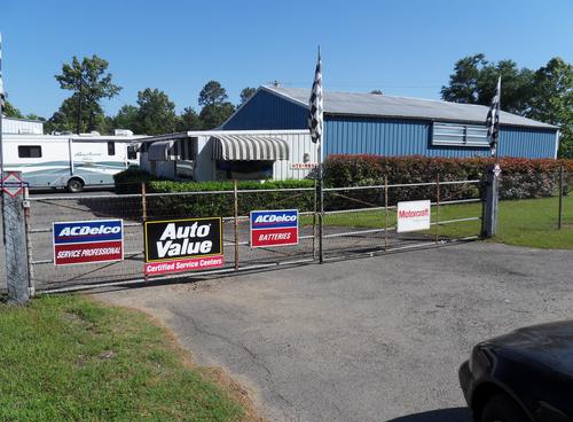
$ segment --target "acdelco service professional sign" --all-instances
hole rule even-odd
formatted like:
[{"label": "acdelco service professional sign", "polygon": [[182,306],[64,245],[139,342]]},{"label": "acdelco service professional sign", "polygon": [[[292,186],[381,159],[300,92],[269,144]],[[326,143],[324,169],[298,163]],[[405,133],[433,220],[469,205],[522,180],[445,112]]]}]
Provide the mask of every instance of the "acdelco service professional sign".
[{"label": "acdelco service professional sign", "polygon": [[409,232],[413,231],[426,230],[430,229],[431,204],[431,200],[422,200],[420,201],[414,201],[398,202],[397,207],[397,232]]},{"label": "acdelco service professional sign", "polygon": [[251,229],[251,248],[261,247],[278,246],[297,245],[299,236],[298,229],[298,210],[293,209],[289,210],[252,211],[250,215]]},{"label": "acdelco service professional sign", "polygon": [[212,218],[198,218],[144,222],[145,260],[145,274],[150,275],[215,268],[223,266],[222,218],[218,217]]},{"label": "acdelco service professional sign", "polygon": [[112,220],[102,220],[67,222],[53,222],[53,235],[54,261],[55,265],[65,265],[89,263],[99,263],[123,260],[124,249],[123,226],[123,221],[119,219]]}]

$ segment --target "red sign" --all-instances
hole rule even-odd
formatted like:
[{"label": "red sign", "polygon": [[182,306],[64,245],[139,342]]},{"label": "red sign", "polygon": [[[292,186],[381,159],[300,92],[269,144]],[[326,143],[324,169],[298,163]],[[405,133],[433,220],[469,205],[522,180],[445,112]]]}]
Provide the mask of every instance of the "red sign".
[{"label": "red sign", "polygon": [[224,259],[222,255],[212,256],[200,258],[184,259],[160,262],[155,262],[145,263],[144,268],[145,275],[156,275],[168,273],[189,271],[196,270],[202,270],[222,267],[224,263]]},{"label": "red sign", "polygon": [[93,243],[59,244],[54,246],[55,265],[63,265],[100,262],[118,261],[123,259],[123,253],[122,240],[118,241],[113,241]]},{"label": "red sign", "polygon": [[2,187],[3,191],[7,193],[10,197],[14,198],[22,192],[24,185],[25,187],[25,182],[15,173],[10,173],[2,179]]},{"label": "red sign", "polygon": [[294,245],[298,244],[298,228],[277,228],[270,230],[253,230],[251,238],[252,247],[260,247]]}]

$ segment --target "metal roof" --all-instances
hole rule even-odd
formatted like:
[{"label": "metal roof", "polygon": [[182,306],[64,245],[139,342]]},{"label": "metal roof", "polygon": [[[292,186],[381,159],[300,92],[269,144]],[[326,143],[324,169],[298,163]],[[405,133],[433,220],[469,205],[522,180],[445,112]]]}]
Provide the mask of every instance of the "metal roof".
[{"label": "metal roof", "polygon": [[[485,106],[454,103],[445,101],[381,95],[376,94],[324,91],[324,113],[334,115],[349,115],[373,117],[382,117],[429,120],[485,124],[489,107]],[[307,108],[310,95],[310,89],[264,86],[260,88],[268,91]],[[559,129],[559,127],[502,111],[500,115],[500,125],[548,129]]]}]

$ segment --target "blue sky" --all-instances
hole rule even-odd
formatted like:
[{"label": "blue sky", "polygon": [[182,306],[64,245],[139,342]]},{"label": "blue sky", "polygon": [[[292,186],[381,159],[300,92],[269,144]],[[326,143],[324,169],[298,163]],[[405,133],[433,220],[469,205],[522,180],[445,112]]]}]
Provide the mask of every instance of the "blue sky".
[{"label": "blue sky", "polygon": [[108,60],[115,82],[124,88],[119,97],[104,103],[107,114],[113,114],[124,104],[135,104],[137,91],[150,87],[164,90],[177,105],[178,111],[189,105],[197,108],[197,96],[203,85],[211,78],[220,81],[227,90],[231,100],[236,103],[241,89],[278,80],[286,86],[311,87],[316,56],[316,45],[322,45],[325,90],[366,91],[380,89],[387,94],[439,99],[439,89],[446,82],[456,60],[471,53],[484,52],[489,60],[511,58],[521,66],[536,68],[558,55],[573,63],[573,2],[569,0],[488,0],[476,1],[452,0],[306,1],[296,0],[270,1],[96,0],[0,0],[0,30],[3,36],[3,63],[5,87],[11,101],[25,113],[35,113],[49,117],[70,93],[60,89],[53,76],[73,57],[96,54]]}]

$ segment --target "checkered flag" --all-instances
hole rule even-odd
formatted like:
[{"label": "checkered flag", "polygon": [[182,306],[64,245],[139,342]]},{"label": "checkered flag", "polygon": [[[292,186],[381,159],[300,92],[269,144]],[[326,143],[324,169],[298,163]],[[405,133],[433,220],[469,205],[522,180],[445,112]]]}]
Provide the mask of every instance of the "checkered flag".
[{"label": "checkered flag", "polygon": [[316,66],[315,75],[309,102],[309,108],[308,125],[310,130],[312,141],[315,143],[319,143],[322,137],[323,125],[323,102],[322,79],[321,61],[320,48],[318,54],[318,61]]},{"label": "checkered flag", "polygon": [[487,135],[489,140],[490,146],[491,156],[495,158],[497,151],[497,147],[499,135],[499,122],[500,108],[501,86],[501,77],[499,77],[496,89],[496,92],[494,96],[489,110],[487,116],[486,121]]}]

